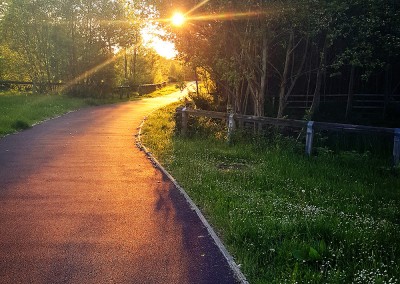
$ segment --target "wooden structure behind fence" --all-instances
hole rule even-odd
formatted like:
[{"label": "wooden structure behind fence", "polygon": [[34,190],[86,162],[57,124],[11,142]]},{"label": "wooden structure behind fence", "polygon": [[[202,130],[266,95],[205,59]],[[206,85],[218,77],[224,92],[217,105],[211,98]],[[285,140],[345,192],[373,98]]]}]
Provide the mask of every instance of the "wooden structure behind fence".
[{"label": "wooden structure behind fence", "polygon": [[223,113],[223,112],[206,111],[200,110],[185,108],[177,108],[177,115],[181,116],[181,134],[186,136],[188,129],[188,119],[189,115],[197,117],[206,117],[224,120],[227,121],[228,135],[228,140],[237,127],[242,128],[245,122],[250,122],[257,126],[261,130],[264,125],[269,125],[285,127],[306,128],[305,154],[311,155],[314,136],[315,131],[327,130],[328,131],[338,131],[354,133],[362,133],[385,134],[393,135],[393,165],[398,167],[400,159],[400,128],[392,128],[376,127],[360,125],[345,124],[310,121],[287,119],[281,119],[269,117],[260,117],[247,115]]},{"label": "wooden structure behind fence", "polygon": [[[350,96],[347,94],[322,94],[320,100],[321,106],[330,106],[334,105],[340,112],[346,112],[346,118],[350,112],[356,113],[369,114],[378,117],[384,117],[388,114],[388,110],[392,109],[389,113],[394,111],[398,113],[400,109],[400,94],[364,94],[353,94]],[[288,97],[286,109],[287,113],[295,116],[304,115],[304,111],[311,108],[313,99],[313,95],[292,94]],[[275,101],[280,100],[276,96]]]}]

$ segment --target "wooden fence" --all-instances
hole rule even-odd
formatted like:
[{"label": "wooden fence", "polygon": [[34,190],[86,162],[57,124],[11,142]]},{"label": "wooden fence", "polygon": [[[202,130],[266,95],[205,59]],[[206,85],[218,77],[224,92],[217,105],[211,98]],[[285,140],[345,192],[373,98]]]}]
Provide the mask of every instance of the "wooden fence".
[{"label": "wooden fence", "polygon": [[330,131],[338,131],[354,133],[363,133],[386,134],[393,135],[393,165],[398,167],[400,159],[400,128],[388,128],[346,124],[333,123],[287,119],[281,119],[269,117],[261,117],[246,115],[225,113],[221,112],[207,111],[191,109],[184,107],[186,108],[177,108],[177,114],[181,116],[181,134],[186,136],[188,127],[188,119],[189,115],[197,117],[206,117],[226,120],[228,128],[228,140],[236,128],[237,124],[241,128],[243,127],[245,122],[250,122],[257,126],[261,130],[264,125],[269,125],[300,128],[306,128],[306,134],[305,153],[311,156],[314,135],[315,131],[327,130]]},{"label": "wooden fence", "polygon": [[[400,94],[393,94],[389,95],[381,94],[353,94],[351,97],[351,105],[353,110],[383,110],[386,106],[400,103]],[[310,109],[313,99],[313,95],[292,94],[288,97],[287,106],[288,109]],[[339,103],[346,104],[349,98],[349,94],[322,94],[321,97],[321,103]],[[280,98],[276,97],[276,101]]]},{"label": "wooden fence", "polygon": [[0,82],[0,90],[5,90],[5,91],[9,90],[14,86],[22,86],[30,90],[35,89],[49,89],[54,91],[55,90],[59,87],[63,85],[64,85],[64,83],[54,82],[42,82],[22,81],[17,81],[5,80],[1,81]]}]

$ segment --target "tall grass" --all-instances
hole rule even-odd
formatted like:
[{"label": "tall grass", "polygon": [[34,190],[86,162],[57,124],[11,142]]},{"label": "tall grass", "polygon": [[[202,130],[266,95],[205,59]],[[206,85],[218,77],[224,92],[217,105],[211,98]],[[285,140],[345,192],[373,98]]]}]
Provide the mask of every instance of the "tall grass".
[{"label": "tall grass", "polygon": [[73,110],[89,105],[86,100],[76,98],[72,98],[56,95],[48,96],[50,95],[38,95],[26,94],[18,95],[15,94],[11,95],[0,95],[0,137],[13,132],[31,127],[34,124],[45,119],[57,116],[72,110]]},{"label": "tall grass", "polygon": [[238,139],[231,145],[209,133],[202,136],[200,132],[189,138],[174,136],[173,113],[176,106],[171,106],[154,114],[146,122],[144,132],[144,142],[159,158],[200,207],[222,237],[251,283],[399,283],[400,276],[400,178],[386,167],[387,163],[371,155],[352,152],[333,153],[326,151],[310,158],[303,156],[303,146],[293,140],[277,136],[269,139],[252,138]]},{"label": "tall grass", "polygon": [[[122,100],[117,97],[99,98],[85,98],[56,95],[42,95],[27,93],[22,93],[15,91],[4,91],[0,93],[0,137],[18,131],[29,128],[36,123],[83,107],[107,104],[139,99],[138,97],[124,98]],[[175,92],[177,89],[175,85],[169,85],[145,96],[147,97],[157,97]]]}]

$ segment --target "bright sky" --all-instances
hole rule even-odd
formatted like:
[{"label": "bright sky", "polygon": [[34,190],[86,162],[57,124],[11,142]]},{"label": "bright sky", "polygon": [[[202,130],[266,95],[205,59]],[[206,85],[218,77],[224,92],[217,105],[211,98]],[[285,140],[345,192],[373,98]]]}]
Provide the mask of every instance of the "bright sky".
[{"label": "bright sky", "polygon": [[161,36],[165,35],[165,31],[161,29],[150,25],[144,28],[143,28],[141,32],[143,39],[145,45],[151,47],[160,55],[168,59],[170,59],[174,58],[177,54],[177,52],[173,43],[168,41],[163,40],[162,41]]}]

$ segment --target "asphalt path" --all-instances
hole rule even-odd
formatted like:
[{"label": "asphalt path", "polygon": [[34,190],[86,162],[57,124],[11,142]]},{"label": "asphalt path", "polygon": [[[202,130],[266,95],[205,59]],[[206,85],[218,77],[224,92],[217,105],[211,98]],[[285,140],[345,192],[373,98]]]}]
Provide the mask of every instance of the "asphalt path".
[{"label": "asphalt path", "polygon": [[0,283],[210,283],[236,283],[235,278],[227,263],[195,213],[190,208],[184,198],[168,179],[155,169],[143,153],[135,147],[134,135],[144,116],[153,110],[177,99],[181,94],[177,93],[165,97],[83,109],[43,123],[23,132],[0,139]]}]

